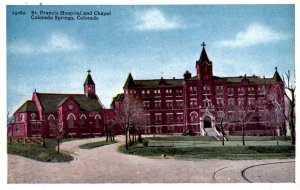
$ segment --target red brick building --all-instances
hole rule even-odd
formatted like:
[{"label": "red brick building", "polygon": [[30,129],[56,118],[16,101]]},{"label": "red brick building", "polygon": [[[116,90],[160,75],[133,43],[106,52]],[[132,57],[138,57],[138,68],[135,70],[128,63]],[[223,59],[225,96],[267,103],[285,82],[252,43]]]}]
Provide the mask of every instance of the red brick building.
[{"label": "red brick building", "polygon": [[[196,133],[203,135],[218,135],[220,128],[217,121],[220,115],[225,114],[228,119],[235,110],[235,106],[242,106],[247,107],[247,112],[251,113],[251,119],[248,120],[246,126],[246,135],[274,135],[274,122],[260,118],[265,109],[259,109],[257,105],[261,105],[266,98],[266,91],[271,92],[276,95],[276,98],[284,111],[284,87],[283,82],[276,68],[274,75],[270,78],[260,77],[254,75],[250,76],[245,75],[234,77],[218,77],[213,74],[213,64],[206,53],[205,44],[203,43],[203,48],[199,60],[196,61],[196,75],[194,76],[188,71],[185,72],[182,79],[168,79],[134,80],[130,72],[124,86],[124,94],[120,94],[115,97],[112,106],[116,109],[120,109],[123,98],[130,94],[134,95],[142,101],[144,108],[147,112],[144,116],[146,119],[147,123],[143,128],[143,133],[148,134],[155,134],[180,133],[191,130]],[[239,122],[227,119],[225,123],[225,133],[232,135],[241,135],[241,126]],[[283,121],[275,124],[285,128],[285,123]]]},{"label": "red brick building", "polygon": [[34,136],[40,136],[51,137],[51,128],[59,124],[63,125],[65,132],[65,137],[91,137],[104,135],[104,122],[103,118],[105,114],[105,110],[100,100],[96,94],[96,87],[89,70],[87,77],[84,83],[84,94],[71,94],[49,93],[45,93],[33,92],[32,99],[25,102],[14,114],[14,122],[8,125],[8,136],[25,136],[29,137]]}]

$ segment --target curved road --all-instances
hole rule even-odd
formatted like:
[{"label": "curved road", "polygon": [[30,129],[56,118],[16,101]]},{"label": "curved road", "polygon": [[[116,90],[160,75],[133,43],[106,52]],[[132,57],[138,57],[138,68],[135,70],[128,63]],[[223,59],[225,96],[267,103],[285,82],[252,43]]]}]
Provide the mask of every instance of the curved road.
[{"label": "curved road", "polygon": [[[15,155],[8,155],[8,183],[220,183],[232,183],[236,182],[243,183],[247,183],[249,179],[252,182],[295,182],[295,164],[294,160],[244,160],[237,161],[225,160],[192,160],[192,161],[163,158],[152,159],[138,156],[122,154],[117,151],[117,147],[123,142],[123,137],[117,137],[118,143],[88,150],[78,148],[79,145],[104,139],[101,138],[88,139],[66,142],[61,145],[62,150],[73,152],[74,160],[68,163],[47,163],[41,162]],[[258,166],[253,166],[255,165],[280,162],[287,161],[287,163]],[[247,180],[242,176],[242,170],[245,170],[244,174]],[[269,172],[275,170],[277,172]]]}]

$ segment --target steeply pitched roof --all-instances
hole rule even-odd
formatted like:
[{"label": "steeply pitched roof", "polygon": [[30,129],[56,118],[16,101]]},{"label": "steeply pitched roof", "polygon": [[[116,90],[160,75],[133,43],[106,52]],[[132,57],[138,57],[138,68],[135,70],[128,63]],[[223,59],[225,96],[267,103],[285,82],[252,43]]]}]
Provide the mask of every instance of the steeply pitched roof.
[{"label": "steeply pitched roof", "polygon": [[[249,81],[249,83],[262,84],[266,84],[274,82],[277,82],[272,78],[262,78],[258,76],[246,76],[246,77]],[[240,76],[236,77],[217,77],[220,79],[224,79],[228,82],[226,83],[241,83],[244,78],[245,80],[245,76]]]},{"label": "steeply pitched roof", "polygon": [[279,82],[283,82],[282,79],[279,74],[277,70],[277,66],[275,69],[275,72],[273,76],[273,79]]},{"label": "steeply pitched roof", "polygon": [[199,63],[201,64],[205,62],[205,61],[209,63],[210,63],[210,61],[208,57],[204,46],[203,48],[199,59]]},{"label": "steeply pitched roof", "polygon": [[[156,87],[160,85],[161,83],[162,85],[161,79],[154,79],[152,80],[134,80],[135,84],[135,87]],[[172,87],[179,86],[183,86],[183,83],[184,79],[163,79],[164,85],[167,86],[174,86]]]},{"label": "steeply pitched roof", "polygon": [[95,84],[93,80],[91,75],[89,74],[91,73],[88,73],[87,77],[84,83],[84,85],[95,85]]},{"label": "steeply pitched roof", "polygon": [[83,111],[93,111],[97,112],[102,111],[103,108],[98,98],[90,98],[83,94],[64,94],[44,93],[37,93],[38,98],[40,101],[44,112],[55,112],[57,111],[57,107],[70,96],[74,98],[74,100],[80,104],[80,110]]},{"label": "steeply pitched roof", "polygon": [[28,100],[19,108],[18,108],[16,112],[37,112],[38,110],[34,101],[30,100]]},{"label": "steeply pitched roof", "polygon": [[124,88],[132,87],[136,85],[135,84],[132,76],[130,72],[129,74],[124,85]]}]

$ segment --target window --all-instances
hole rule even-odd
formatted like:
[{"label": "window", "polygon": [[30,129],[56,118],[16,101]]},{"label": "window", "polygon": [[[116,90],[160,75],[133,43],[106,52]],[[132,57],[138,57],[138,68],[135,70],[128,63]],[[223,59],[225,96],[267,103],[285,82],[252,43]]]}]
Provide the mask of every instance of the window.
[{"label": "window", "polygon": [[229,110],[233,110],[234,108],[235,102],[234,98],[229,98],[228,101],[228,106]]},{"label": "window", "polygon": [[173,101],[169,100],[169,102],[167,99],[166,104],[166,108],[169,109],[173,109]]},{"label": "window", "polygon": [[150,115],[151,114],[146,114],[144,115],[146,122],[146,124],[149,125],[151,124]]},{"label": "window", "polygon": [[238,93],[239,95],[243,95],[244,93],[244,89],[245,88],[242,87],[238,88]]},{"label": "window", "polygon": [[162,115],[160,114],[155,114],[155,124],[161,124],[162,119]]},{"label": "window", "polygon": [[100,123],[101,117],[98,115],[96,115],[95,120],[95,126],[96,128],[100,128]]},{"label": "window", "polygon": [[150,108],[150,102],[148,101],[144,101],[143,104],[143,106],[145,110],[149,110]]},{"label": "window", "polygon": [[221,98],[217,98],[217,107],[223,108],[222,107],[224,106],[224,100]]},{"label": "window", "polygon": [[223,94],[223,86],[216,86],[216,94]]},{"label": "window", "polygon": [[55,128],[56,125],[54,116],[51,116],[48,118],[49,122],[49,127],[50,131],[54,128]]},{"label": "window", "polygon": [[248,93],[249,95],[253,95],[254,93],[254,87],[248,87]]},{"label": "window", "polygon": [[182,95],[182,89],[176,89],[176,95],[177,97],[181,97]]},{"label": "window", "polygon": [[255,98],[248,98],[248,105],[250,110],[254,110],[255,108]]},{"label": "window", "polygon": [[161,101],[156,101],[154,102],[155,108],[156,109],[158,110],[161,109]]},{"label": "window", "polygon": [[35,120],[36,118],[36,116],[33,112],[31,115],[31,120]]},{"label": "window", "polygon": [[19,125],[16,125],[15,130],[17,132],[21,131],[20,130],[20,129]]},{"label": "window", "polygon": [[154,90],[154,96],[159,97],[160,95],[160,90]]},{"label": "window", "polygon": [[80,126],[81,128],[85,128],[86,126],[86,121],[84,116],[83,115],[80,119]]},{"label": "window", "polygon": [[37,130],[41,130],[42,128],[42,123],[37,123]]},{"label": "window", "polygon": [[264,86],[259,86],[258,89],[258,93],[259,95],[263,95],[265,90]]},{"label": "window", "polygon": [[182,113],[178,113],[177,116],[177,123],[183,123],[183,114]]},{"label": "window", "polygon": [[194,112],[193,111],[190,115],[190,122],[193,123],[198,122],[198,114]]},{"label": "window", "polygon": [[235,95],[234,94],[234,89],[232,88],[227,88],[228,97],[229,96]]},{"label": "window", "polygon": [[173,113],[167,113],[167,124],[172,124],[173,122]]},{"label": "window", "polygon": [[209,108],[213,107],[212,106],[211,100],[207,99],[205,99],[204,102],[204,107]]},{"label": "window", "polygon": [[75,127],[74,124],[75,118],[73,114],[70,114],[67,119],[68,121],[68,127],[70,128],[74,128]]},{"label": "window", "polygon": [[24,121],[25,118],[23,113],[19,115],[19,121]]},{"label": "window", "polygon": [[183,101],[176,101],[176,108],[179,109],[183,109]]},{"label": "window", "polygon": [[197,99],[190,99],[190,107],[192,108],[196,108],[197,106]]},{"label": "window", "polygon": [[172,95],[172,89],[167,89],[166,91],[166,95],[167,97],[171,97]]},{"label": "window", "polygon": [[244,98],[238,98],[238,105],[240,106],[244,106]]},{"label": "window", "polygon": [[35,123],[32,123],[31,126],[31,130],[34,131],[36,130],[36,127]]},{"label": "window", "polygon": [[203,86],[203,94],[210,94],[210,87],[208,86]]},{"label": "window", "polygon": [[196,95],[197,93],[197,87],[192,87],[191,85],[190,90],[190,94],[192,95]]}]

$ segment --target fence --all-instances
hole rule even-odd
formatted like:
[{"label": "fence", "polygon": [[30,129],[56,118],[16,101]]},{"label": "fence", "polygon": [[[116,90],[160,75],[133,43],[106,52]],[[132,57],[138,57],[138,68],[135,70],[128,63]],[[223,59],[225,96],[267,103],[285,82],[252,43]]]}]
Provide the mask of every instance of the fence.
[{"label": "fence", "polygon": [[41,144],[42,146],[43,142],[43,138],[41,137],[8,137],[8,139],[7,143],[10,144]]}]

